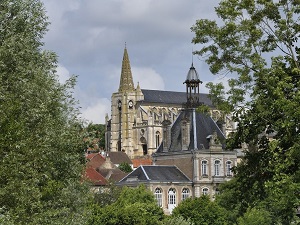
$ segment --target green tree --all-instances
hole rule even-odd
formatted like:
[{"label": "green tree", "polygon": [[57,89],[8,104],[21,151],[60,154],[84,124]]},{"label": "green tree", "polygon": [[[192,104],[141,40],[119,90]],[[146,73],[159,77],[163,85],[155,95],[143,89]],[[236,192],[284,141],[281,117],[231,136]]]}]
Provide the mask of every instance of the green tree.
[{"label": "green tree", "polygon": [[215,9],[217,15],[222,21],[218,22],[204,19],[198,20],[191,30],[196,33],[193,42],[202,45],[201,49],[195,53],[207,57],[206,61],[210,66],[211,72],[215,74],[230,74],[235,77],[229,80],[230,90],[226,92],[228,105],[234,110],[235,119],[239,125],[236,133],[226,146],[230,148],[240,147],[242,143],[246,143],[249,148],[242,163],[235,169],[236,179],[235,198],[237,199],[235,207],[239,205],[239,216],[258,204],[265,204],[265,208],[269,210],[275,220],[283,224],[291,224],[294,219],[296,206],[300,205],[299,195],[300,181],[300,150],[299,146],[300,140],[299,130],[300,114],[300,107],[299,103],[300,95],[299,40],[298,42],[300,28],[299,23],[300,2],[296,0],[282,0],[278,1],[264,0],[222,0]]},{"label": "green tree", "polygon": [[153,225],[160,224],[163,219],[164,215],[162,209],[158,206],[153,194],[145,186],[141,185],[140,187],[134,188],[123,187],[123,189],[119,197],[116,202],[110,205],[103,207],[97,206],[93,207],[92,216],[90,216],[88,223],[89,225],[100,224],[114,225],[116,224],[129,225],[140,224],[138,225],[147,224]]},{"label": "green tree", "polygon": [[94,201],[98,206],[103,207],[109,205],[110,205],[115,202],[116,202],[119,197],[121,193],[122,189],[120,186],[116,186],[114,183],[110,183],[106,186],[100,191],[94,194]]},{"label": "green tree", "polygon": [[99,151],[99,149],[104,149],[105,147],[105,125],[103,124],[97,124],[89,123],[87,127],[85,129],[85,139],[84,139],[87,146],[88,147],[92,148],[91,149]]},{"label": "green tree", "polygon": [[236,197],[241,195],[241,191],[243,191],[239,185],[241,185],[236,181],[238,180],[234,178],[229,181],[224,183],[219,186],[220,194],[216,196],[215,203],[223,208],[227,210],[228,214],[227,213],[228,224],[236,224],[237,220],[238,217],[241,216],[240,211],[241,211],[241,207],[242,201],[241,203],[241,199],[242,198]]},{"label": "green tree", "polygon": [[52,52],[42,50],[43,45],[42,38],[47,29],[48,21],[42,3],[37,0],[1,0],[0,5],[0,99],[1,104],[0,113],[0,224],[83,224],[84,219],[85,207],[89,199],[86,186],[80,182],[84,160],[82,151],[83,147],[80,126],[81,122],[77,119],[78,111],[74,106],[75,101],[72,97],[72,91],[76,78],[72,78],[64,84],[60,84],[56,74],[57,56]]},{"label": "green tree", "polygon": [[195,224],[189,219],[185,219],[181,216],[166,216],[168,217],[164,217],[166,218],[164,219],[162,224],[165,225],[191,225]]},{"label": "green tree", "polygon": [[216,204],[216,203],[211,201],[207,195],[203,195],[199,198],[189,198],[182,202],[173,210],[172,215],[173,216],[178,217],[176,216],[181,216],[185,219],[190,219],[193,224],[198,225],[224,225],[228,224],[227,221],[227,211],[221,207]]},{"label": "green tree", "polygon": [[118,168],[124,172],[127,173],[129,173],[133,171],[131,167],[127,162],[124,162],[120,164]]},{"label": "green tree", "polygon": [[238,225],[268,225],[272,224],[272,221],[271,216],[268,211],[261,209],[256,208],[252,208],[252,209],[247,210],[243,217],[238,218]]}]

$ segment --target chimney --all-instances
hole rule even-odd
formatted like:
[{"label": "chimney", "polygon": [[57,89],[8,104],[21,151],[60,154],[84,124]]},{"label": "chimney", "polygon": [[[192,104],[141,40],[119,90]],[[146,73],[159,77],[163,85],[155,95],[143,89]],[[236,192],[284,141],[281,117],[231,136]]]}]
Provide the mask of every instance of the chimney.
[{"label": "chimney", "polygon": [[188,150],[188,149],[190,142],[190,120],[189,122],[188,118],[183,118],[181,121],[181,133],[182,139],[181,137],[182,150]]}]

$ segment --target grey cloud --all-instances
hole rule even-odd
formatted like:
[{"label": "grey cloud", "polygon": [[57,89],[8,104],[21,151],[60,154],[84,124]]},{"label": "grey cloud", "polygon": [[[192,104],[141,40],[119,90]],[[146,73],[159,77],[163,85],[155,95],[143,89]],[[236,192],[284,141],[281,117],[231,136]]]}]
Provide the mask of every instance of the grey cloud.
[{"label": "grey cloud", "polygon": [[[111,94],[117,90],[119,83],[119,79],[124,46],[126,41],[132,67],[141,68],[148,71],[154,70],[163,80],[166,90],[184,90],[183,81],[191,63],[191,54],[193,46],[191,42],[193,35],[189,29],[199,18],[215,18],[213,8],[219,2],[215,0],[129,0],[90,0],[86,1],[78,0],[42,0],[45,4],[51,24],[45,38],[46,48],[55,51],[59,56],[59,63],[65,67],[70,73],[79,75],[78,80],[78,86],[85,97],[82,94],[78,95],[82,106],[91,109],[93,99],[110,99]],[[195,66],[203,80],[213,80],[209,72],[207,65],[195,58]],[[133,74],[134,78],[141,74]]]}]

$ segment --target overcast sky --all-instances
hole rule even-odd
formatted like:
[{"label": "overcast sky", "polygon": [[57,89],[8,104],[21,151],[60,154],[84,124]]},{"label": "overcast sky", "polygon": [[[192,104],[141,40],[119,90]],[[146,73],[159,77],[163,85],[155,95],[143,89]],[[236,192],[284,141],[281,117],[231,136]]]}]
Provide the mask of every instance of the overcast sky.
[{"label": "overcast sky", "polygon": [[[51,24],[49,30],[44,39],[46,49],[56,52],[59,57],[59,64],[58,73],[62,82],[73,74],[78,75],[78,80],[75,92],[75,98],[79,100],[83,118],[94,123],[104,123],[106,112],[110,117],[110,100],[112,93],[118,90],[124,48],[126,43],[131,65],[135,87],[138,81],[142,89],[154,89],[174,91],[185,91],[184,81],[192,62],[192,51],[200,48],[190,43],[194,35],[190,29],[197,19],[205,18],[212,19],[217,19],[214,12],[214,7],[218,5],[219,0],[85,0],[43,0]],[[193,61],[200,78],[204,83],[200,92],[207,92],[204,87],[205,83],[211,81],[221,82],[220,78],[212,75],[204,61],[194,56]]]}]

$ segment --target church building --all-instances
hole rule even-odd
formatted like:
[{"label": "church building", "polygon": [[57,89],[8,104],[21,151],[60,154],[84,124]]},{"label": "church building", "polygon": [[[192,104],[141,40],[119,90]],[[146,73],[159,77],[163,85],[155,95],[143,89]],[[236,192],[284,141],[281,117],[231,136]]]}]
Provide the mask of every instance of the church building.
[{"label": "church building", "polygon": [[[229,116],[225,116],[214,107],[207,94],[200,94],[200,81],[198,73],[192,64],[183,83],[186,87],[186,92],[177,92],[140,89],[139,83],[135,89],[134,87],[127,50],[125,47],[123,59],[119,91],[112,95],[112,103],[111,120],[107,120],[109,143],[107,147],[110,151],[124,151],[132,158],[147,156],[152,158],[153,165],[142,165],[119,181],[117,185],[135,187],[141,184],[145,185],[153,192],[158,203],[163,209],[166,214],[170,214],[180,202],[189,197],[199,197],[203,195],[208,195],[213,199],[218,193],[218,188],[220,184],[231,179],[233,175],[231,168],[237,165],[237,151],[226,151],[226,136],[235,129],[234,125]],[[196,110],[202,104],[210,107],[209,115],[201,113]]]},{"label": "church building", "polygon": [[[174,124],[180,113],[186,106],[187,102],[191,102],[191,98],[195,98],[201,104],[208,105],[211,109],[211,113],[212,117],[216,123],[222,122],[220,126],[225,135],[234,130],[234,125],[229,117],[223,116],[218,110],[214,109],[212,103],[207,94],[199,93],[199,86],[201,81],[196,88],[194,82],[185,81],[187,92],[180,92],[156,90],[151,90],[141,89],[139,83],[135,86],[133,80],[133,76],[131,71],[130,60],[125,46],[122,63],[122,67],[119,87],[118,91],[112,94],[111,101],[111,119],[106,115],[106,150],[111,152],[118,151],[124,151],[131,159],[144,156],[151,156],[159,147],[163,140],[163,133],[164,121],[168,121],[170,125]],[[187,74],[192,80],[194,75],[198,75],[196,70],[192,64]]]}]

